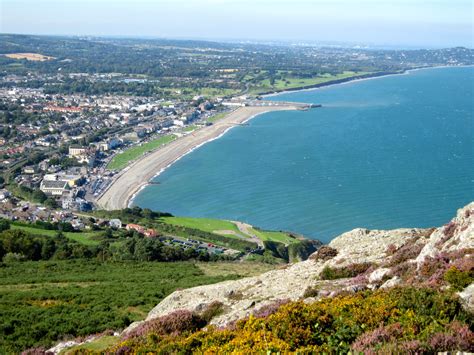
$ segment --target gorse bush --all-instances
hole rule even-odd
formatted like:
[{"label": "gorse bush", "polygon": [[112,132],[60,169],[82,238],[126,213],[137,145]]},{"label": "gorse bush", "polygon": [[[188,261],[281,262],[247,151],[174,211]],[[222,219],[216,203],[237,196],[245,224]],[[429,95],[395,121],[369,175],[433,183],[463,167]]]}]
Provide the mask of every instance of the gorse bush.
[{"label": "gorse bush", "polygon": [[150,331],[137,333],[126,337],[115,347],[108,349],[112,353],[126,349],[128,353],[268,353],[272,352],[327,353],[348,353],[349,351],[369,353],[392,353],[448,351],[473,351],[473,334],[467,322],[472,319],[463,311],[457,298],[450,293],[428,289],[398,288],[389,291],[366,291],[355,294],[323,299],[310,305],[300,302],[282,302],[257,316],[253,315],[246,319],[238,321],[227,328],[221,329],[208,326],[206,330],[196,330],[198,323],[192,322],[192,315],[188,314],[183,319],[186,325],[175,331],[175,320],[170,320],[172,332],[165,334],[162,330],[168,320],[164,317],[157,321],[160,325],[155,331],[156,322],[149,326]]},{"label": "gorse bush", "polygon": [[474,282],[474,272],[472,269],[468,271],[463,271],[459,270],[456,266],[453,266],[448,269],[444,275],[444,280],[450,284],[453,288],[455,290],[459,291],[463,289],[473,282]]}]

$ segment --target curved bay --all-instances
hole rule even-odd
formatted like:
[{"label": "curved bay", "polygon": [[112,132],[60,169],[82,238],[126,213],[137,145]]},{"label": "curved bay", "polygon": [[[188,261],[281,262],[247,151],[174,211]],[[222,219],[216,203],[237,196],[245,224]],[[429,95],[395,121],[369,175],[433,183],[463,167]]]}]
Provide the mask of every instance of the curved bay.
[{"label": "curved bay", "polygon": [[289,230],[326,241],[341,233],[356,227],[385,229],[401,227],[429,227],[446,223],[460,207],[474,199],[474,148],[473,137],[474,67],[431,69],[412,72],[408,74],[350,83],[316,90],[287,93],[268,99],[320,103],[324,107],[304,112],[274,112],[255,117],[248,126],[234,128],[221,138],[203,146],[183,158],[155,179],[161,184],[148,186],[134,199],[134,204],[179,215],[243,220],[263,228]]}]

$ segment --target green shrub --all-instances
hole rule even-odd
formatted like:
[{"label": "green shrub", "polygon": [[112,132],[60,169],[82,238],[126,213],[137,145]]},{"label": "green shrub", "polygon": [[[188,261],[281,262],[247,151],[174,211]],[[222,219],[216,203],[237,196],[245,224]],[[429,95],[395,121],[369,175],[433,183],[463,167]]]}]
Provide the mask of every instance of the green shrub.
[{"label": "green shrub", "polygon": [[200,317],[207,323],[208,323],[215,317],[223,313],[224,307],[223,303],[218,301],[214,301],[207,305],[206,308],[200,313]]},{"label": "green shrub", "polygon": [[458,270],[455,266],[450,267],[444,275],[444,280],[449,283],[452,288],[457,291],[461,291],[462,290],[474,281],[473,275],[473,271],[462,271]]},{"label": "green shrub", "polygon": [[335,268],[327,266],[321,271],[320,278],[323,280],[333,280],[343,278],[349,278],[357,276],[367,271],[373,264],[367,263],[354,263],[356,264],[351,264],[345,267]]},{"label": "green shrub", "polygon": [[317,297],[319,293],[319,287],[315,286],[311,286],[307,288],[306,288],[305,292],[304,290],[303,298]]}]

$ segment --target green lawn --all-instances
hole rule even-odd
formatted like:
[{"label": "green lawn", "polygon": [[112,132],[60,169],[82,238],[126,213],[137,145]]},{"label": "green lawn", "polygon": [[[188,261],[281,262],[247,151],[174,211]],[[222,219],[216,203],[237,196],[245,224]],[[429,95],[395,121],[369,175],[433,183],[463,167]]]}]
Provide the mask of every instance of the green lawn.
[{"label": "green lawn", "polygon": [[192,126],[188,126],[184,128],[184,132],[191,132],[197,129],[198,127],[195,125],[190,125]]},{"label": "green lawn", "polygon": [[283,90],[311,86],[331,81],[343,79],[361,75],[368,74],[368,72],[358,72],[346,71],[340,74],[334,75],[328,74],[324,74],[320,76],[311,78],[297,78],[287,77],[283,79],[279,79],[275,81],[273,85],[270,84],[270,80],[268,78],[260,81],[251,88],[250,92],[256,94],[256,93],[274,90]]},{"label": "green lawn", "polygon": [[[177,226],[183,226],[189,228],[198,229],[206,232],[213,233],[220,231],[230,231],[243,236],[247,236],[241,233],[235,224],[229,221],[214,219],[201,218],[181,217],[164,217],[159,220],[165,223]],[[231,237],[229,238],[236,237],[231,234],[223,234],[226,236]]]},{"label": "green lawn", "polygon": [[224,113],[219,113],[207,119],[207,122],[213,123],[227,116],[230,112],[222,112]]},{"label": "green lawn", "polygon": [[[63,232],[63,235],[69,239],[73,240],[85,245],[97,245],[101,242],[92,238],[95,237],[99,234],[96,232]],[[12,224],[10,229],[19,229],[35,235],[56,236],[58,233],[58,231],[52,230],[47,230],[38,228],[23,226],[16,225]]]},{"label": "green lawn", "polygon": [[135,160],[141,156],[145,153],[156,149],[176,139],[176,135],[167,135],[139,145],[134,146],[128,149],[123,152],[116,155],[106,167],[110,170],[117,170],[125,168],[131,162]]},{"label": "green lawn", "polygon": [[283,243],[285,244],[296,243],[298,242],[298,240],[289,236],[287,233],[274,231],[264,231],[259,229],[253,228],[251,230],[257,237],[263,241],[273,241]]},{"label": "green lawn", "polygon": [[229,96],[234,95],[239,93],[239,90],[223,88],[209,88],[203,87],[205,88],[200,88],[196,90],[195,90],[198,96],[199,95],[211,98],[218,97]]},{"label": "green lawn", "polygon": [[82,345],[76,346],[62,351],[58,354],[65,355],[72,353],[78,353],[97,352],[101,352],[114,345],[120,341],[120,337],[110,336],[104,336]]},{"label": "green lawn", "polygon": [[[223,220],[203,218],[179,217],[164,217],[159,220],[168,224],[201,230],[206,232],[213,233],[220,231],[231,231],[245,237],[251,237],[246,234],[242,233],[235,224],[229,221]],[[298,240],[289,236],[287,233],[274,231],[266,231],[255,228],[251,228],[250,231],[263,241],[269,240],[287,244],[299,242]],[[216,234],[221,234],[231,238],[236,237],[231,234],[221,233]]]},{"label": "green lawn", "polygon": [[[253,275],[269,270],[270,265],[252,264],[247,268],[245,263],[205,263],[203,268],[200,263],[184,262],[161,263],[155,262],[114,262],[100,263],[93,260],[77,259],[66,261],[46,261],[5,263],[0,268],[0,354],[19,353],[23,350],[35,346],[50,346],[59,340],[98,333],[108,329],[119,330],[127,326],[133,321],[144,319],[149,311],[165,297],[176,289],[185,288]],[[113,341],[109,338],[103,341]]]}]

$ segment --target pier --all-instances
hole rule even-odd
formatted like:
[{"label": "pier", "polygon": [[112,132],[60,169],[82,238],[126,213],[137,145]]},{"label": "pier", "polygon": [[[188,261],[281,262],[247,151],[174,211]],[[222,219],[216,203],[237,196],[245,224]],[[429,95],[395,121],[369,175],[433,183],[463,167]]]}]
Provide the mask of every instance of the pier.
[{"label": "pier", "polygon": [[243,106],[252,107],[289,107],[294,108],[296,107],[297,109],[306,110],[314,108],[319,108],[323,106],[320,104],[312,104],[296,102],[282,101],[259,100],[250,100],[252,101],[247,101],[242,104]]}]

